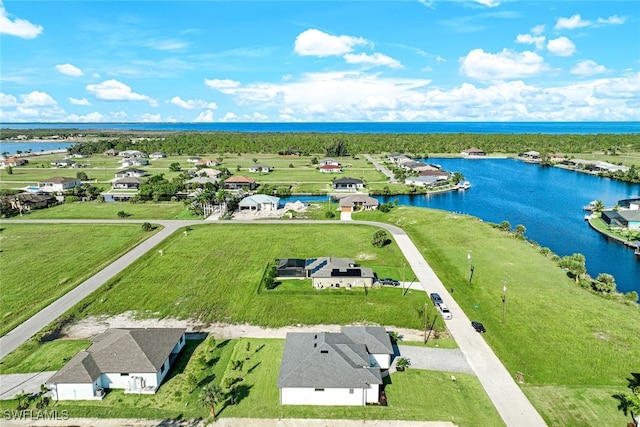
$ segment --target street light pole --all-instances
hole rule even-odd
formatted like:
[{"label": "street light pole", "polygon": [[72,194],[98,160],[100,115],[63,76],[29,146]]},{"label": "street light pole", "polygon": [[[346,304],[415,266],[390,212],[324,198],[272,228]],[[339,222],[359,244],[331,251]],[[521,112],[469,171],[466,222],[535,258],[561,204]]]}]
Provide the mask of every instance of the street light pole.
[{"label": "street light pole", "polygon": [[467,255],[469,272],[468,281],[468,285],[471,285],[472,276],[473,274],[472,255],[471,256],[472,251],[470,250],[468,250],[468,254]]},{"label": "street light pole", "polygon": [[503,325],[505,323],[506,315],[507,294],[507,283],[506,279],[502,281],[503,283],[503,297],[502,295],[503,309],[502,321]]}]

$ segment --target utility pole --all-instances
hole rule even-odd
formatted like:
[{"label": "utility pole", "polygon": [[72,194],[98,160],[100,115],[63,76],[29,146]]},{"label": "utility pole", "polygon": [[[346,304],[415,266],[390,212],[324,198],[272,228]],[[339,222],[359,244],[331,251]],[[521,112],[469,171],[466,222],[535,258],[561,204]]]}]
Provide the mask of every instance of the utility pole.
[{"label": "utility pole", "polygon": [[502,282],[503,286],[503,296],[502,294],[503,309],[502,322],[504,325],[506,318],[506,314],[507,294],[507,280],[503,278]]},{"label": "utility pole", "polygon": [[424,332],[425,336],[424,341],[425,344],[428,340],[428,303],[425,303],[424,308],[425,317],[424,321],[425,327]]},{"label": "utility pole", "polygon": [[471,284],[473,272],[472,257],[472,251],[470,250],[468,250],[467,258],[468,260],[468,270],[469,268],[468,277],[468,285],[470,286]]}]

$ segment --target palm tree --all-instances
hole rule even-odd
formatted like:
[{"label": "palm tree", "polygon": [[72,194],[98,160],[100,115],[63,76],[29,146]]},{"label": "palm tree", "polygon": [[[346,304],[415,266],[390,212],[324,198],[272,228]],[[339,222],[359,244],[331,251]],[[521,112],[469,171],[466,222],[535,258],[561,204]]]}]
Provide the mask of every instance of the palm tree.
[{"label": "palm tree", "polygon": [[622,411],[625,416],[630,415],[633,422],[636,426],[640,425],[640,373],[631,373],[632,377],[627,379],[629,383],[627,386],[631,391],[631,395],[622,394],[618,394],[611,396],[619,401],[617,408],[618,410]]},{"label": "palm tree", "polygon": [[600,213],[606,208],[602,200],[597,200],[594,204],[592,208],[592,212],[596,213]]},{"label": "palm tree", "polygon": [[223,400],[225,396],[223,391],[221,387],[212,383],[209,383],[202,389],[200,397],[200,403],[204,406],[208,406],[209,408],[211,416],[214,420],[216,416],[216,412],[215,408],[216,404]]}]

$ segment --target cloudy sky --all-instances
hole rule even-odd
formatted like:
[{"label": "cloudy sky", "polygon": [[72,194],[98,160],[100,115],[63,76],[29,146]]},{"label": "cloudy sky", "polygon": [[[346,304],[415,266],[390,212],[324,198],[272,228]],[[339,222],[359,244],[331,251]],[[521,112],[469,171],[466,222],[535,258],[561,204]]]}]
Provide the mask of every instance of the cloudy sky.
[{"label": "cloudy sky", "polygon": [[56,1],[0,0],[0,122],[231,122],[456,121],[636,121],[640,119],[640,9],[638,1],[462,0],[370,1]]}]

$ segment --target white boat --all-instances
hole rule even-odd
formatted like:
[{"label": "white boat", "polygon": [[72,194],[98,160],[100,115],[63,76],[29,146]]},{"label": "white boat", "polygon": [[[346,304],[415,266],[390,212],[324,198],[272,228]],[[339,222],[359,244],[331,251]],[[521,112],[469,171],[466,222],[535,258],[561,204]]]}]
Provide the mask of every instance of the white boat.
[{"label": "white boat", "polygon": [[583,207],[583,210],[588,211],[592,211],[596,205],[598,201],[594,200],[590,202],[589,203],[589,204]]},{"label": "white boat", "polygon": [[458,183],[458,190],[465,190],[470,188],[471,186],[470,182],[468,181],[465,181]]}]

